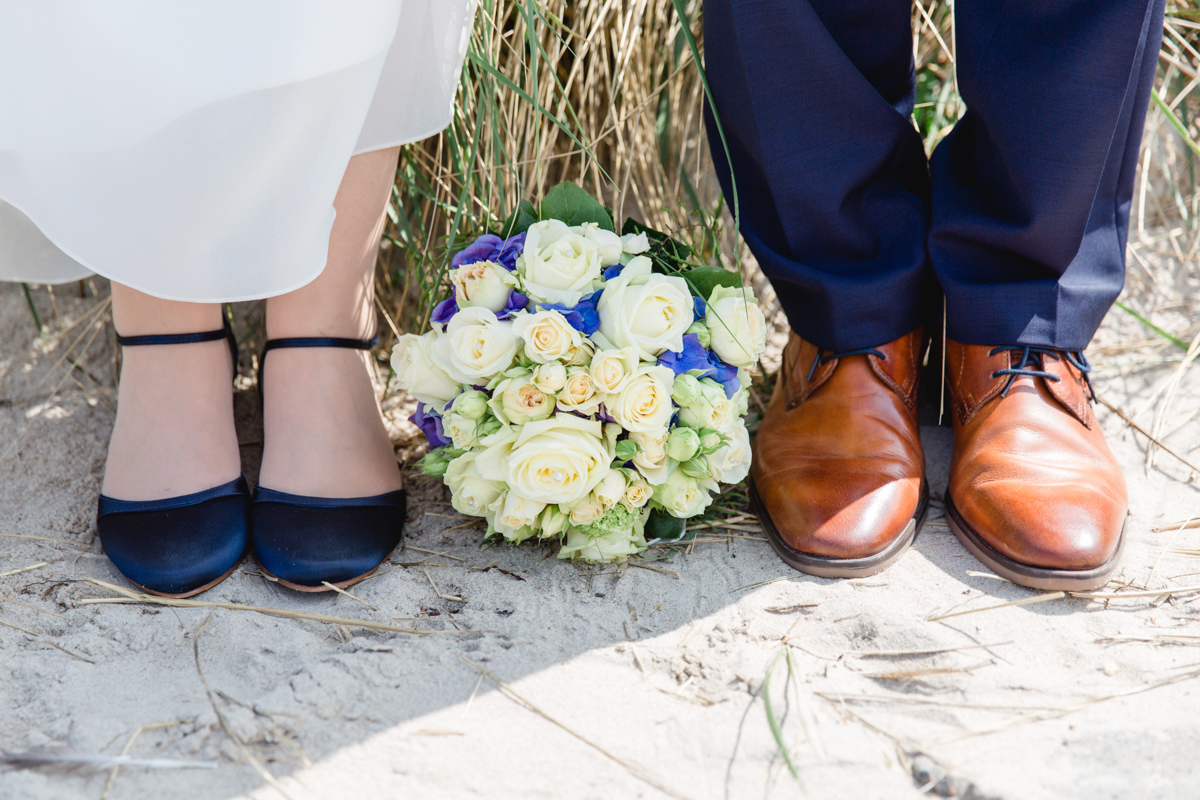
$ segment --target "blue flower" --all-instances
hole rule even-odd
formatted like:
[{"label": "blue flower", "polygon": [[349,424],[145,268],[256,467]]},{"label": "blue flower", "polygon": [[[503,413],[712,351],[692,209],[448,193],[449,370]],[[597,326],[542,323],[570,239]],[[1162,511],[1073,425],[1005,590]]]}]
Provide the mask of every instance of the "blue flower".
[{"label": "blue flower", "polygon": [[600,323],[597,305],[601,291],[596,291],[582,298],[576,305],[542,303],[537,306],[539,310],[555,310],[560,312],[567,320],[571,326],[585,335],[589,336],[598,330]]},{"label": "blue flower", "polygon": [[442,325],[446,323],[459,311],[456,300],[456,296],[452,293],[451,297],[447,298],[436,305],[431,315],[431,323]]},{"label": "blue flower", "polygon": [[702,297],[694,296],[693,301],[695,318],[698,320],[703,320],[706,315],[706,302]]},{"label": "blue flower", "polygon": [[430,449],[436,449],[450,444],[451,440],[444,433],[442,418],[436,414],[427,413],[424,403],[418,403],[415,413],[408,419],[421,429],[428,441]]},{"label": "blue flower", "polygon": [[619,263],[609,267],[603,271],[603,277],[607,280],[612,280],[620,275],[624,267],[625,266]]},{"label": "blue flower", "polygon": [[497,318],[501,320],[509,319],[515,315],[517,311],[525,309],[529,302],[529,297],[515,290],[510,290],[509,298],[504,308],[497,313]]},{"label": "blue flower", "polygon": [[696,371],[698,378],[711,378],[721,384],[728,398],[732,398],[740,388],[740,381],[737,367],[722,361],[715,352],[706,349],[700,344],[698,334],[684,334],[683,339],[684,346],[682,352],[665,351],[658,359],[658,364],[670,368],[675,375]]},{"label": "blue flower", "polygon": [[514,270],[516,260],[523,250],[525,238],[525,232],[505,240],[494,234],[485,234],[452,257],[451,268],[457,268],[466,264],[488,261],[500,264],[510,271]]}]

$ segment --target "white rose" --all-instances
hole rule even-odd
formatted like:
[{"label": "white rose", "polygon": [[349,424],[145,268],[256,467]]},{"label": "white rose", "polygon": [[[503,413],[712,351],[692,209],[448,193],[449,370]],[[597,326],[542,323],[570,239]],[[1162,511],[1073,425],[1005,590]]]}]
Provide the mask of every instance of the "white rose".
[{"label": "white rose", "polygon": [[611,470],[608,474],[593,491],[592,496],[600,505],[604,511],[611,509],[624,497],[627,484],[627,480],[624,473],[619,470]]},{"label": "white rose", "polygon": [[748,367],[754,364],[765,349],[766,332],[766,322],[756,299],[743,288],[716,286],[707,301],[705,320],[711,336],[711,348],[725,362],[738,367]]},{"label": "white rose", "polygon": [[583,366],[589,364],[596,351],[596,346],[589,338],[583,338],[579,345],[572,348],[563,361],[566,366]]},{"label": "white rose", "polygon": [[437,334],[431,331],[423,335],[405,334],[399,338],[391,353],[391,365],[397,377],[398,385],[421,402],[440,411],[446,403],[454,399],[460,392],[460,385],[438,365],[433,354],[434,345]]},{"label": "white rose", "polygon": [[671,472],[667,480],[655,488],[654,497],[667,513],[678,518],[687,519],[702,513],[712,501],[710,491],[718,488],[715,482],[709,480],[699,481],[684,474],[682,470],[677,468]]},{"label": "white rose", "polygon": [[620,502],[627,507],[631,509],[636,509],[644,507],[651,498],[653,491],[649,485],[642,477],[638,476],[628,482],[625,489],[623,496]]},{"label": "white rose", "polygon": [[545,310],[532,313],[522,313],[513,320],[513,332],[524,341],[524,349],[527,356],[534,361],[544,363],[565,358],[582,340],[582,334],[570,325],[566,318],[557,310]]},{"label": "white rose", "polygon": [[610,470],[613,454],[602,438],[602,428],[599,422],[587,420],[568,414],[559,414],[547,420],[526,423],[512,439],[498,443],[481,457],[481,473],[487,477],[499,474],[510,488],[522,496],[543,502],[570,506],[582,500],[603,480]]},{"label": "white rose", "polygon": [[747,428],[740,422],[733,427],[729,442],[724,446],[708,457],[714,479],[722,483],[733,484],[741,482],[748,475],[752,459],[751,445]]},{"label": "white rose", "polygon": [[650,249],[650,245],[646,232],[635,234],[625,234],[621,239],[624,253],[636,255],[646,252]]},{"label": "white rose", "polygon": [[504,309],[508,302],[511,290],[517,286],[516,276],[501,265],[491,262],[484,261],[460,266],[450,272],[450,280],[455,289],[456,302],[459,308],[476,307],[486,308],[491,311],[497,313]]},{"label": "white rose", "polygon": [[447,467],[444,479],[452,494],[452,506],[462,514],[482,517],[488,515],[490,508],[500,497],[504,489],[503,484],[485,479],[480,474],[476,460],[477,456],[475,452],[469,452],[452,460]]},{"label": "white rose", "polygon": [[529,375],[518,377],[505,379],[495,386],[489,405],[498,419],[507,424],[521,424],[533,420],[545,419],[553,414],[555,407],[555,398],[534,386]]},{"label": "white rose", "polygon": [[700,397],[688,407],[680,409],[679,420],[681,424],[698,429],[711,428],[726,434],[730,433],[735,423],[740,420],[735,403],[727,399],[723,387],[711,379],[704,379],[699,382]]},{"label": "white rose", "polygon": [[464,450],[473,446],[477,441],[478,420],[470,419],[459,413],[450,412],[444,415],[442,419],[444,433],[451,438],[454,448]]},{"label": "white rose", "polygon": [[598,391],[607,394],[617,394],[624,388],[635,373],[640,362],[637,349],[631,346],[618,350],[604,350],[596,352],[591,361],[590,368],[590,376]]},{"label": "white rose", "polygon": [[606,403],[607,412],[625,429],[632,432],[647,432],[661,430],[670,422],[674,409],[671,398],[674,375],[670,368],[643,363],[614,400]]},{"label": "white rose", "polygon": [[583,223],[578,229],[581,234],[596,246],[600,257],[602,266],[607,267],[619,263],[624,245],[622,238],[615,233],[601,228],[597,223]]},{"label": "white rose", "polygon": [[616,347],[636,346],[641,360],[653,361],[666,350],[680,352],[683,348],[683,335],[694,320],[693,301],[684,278],[653,273],[650,258],[636,255],[618,276],[607,282],[597,305],[600,318],[600,333]]},{"label": "white rose", "polygon": [[557,405],[560,410],[579,413],[589,416],[598,412],[601,399],[596,392],[594,384],[587,369],[580,367],[572,367],[568,370],[566,382],[557,397]]},{"label": "white rose", "polygon": [[551,394],[556,393],[562,389],[567,379],[567,369],[561,362],[553,361],[541,364],[534,370],[532,377],[533,384],[542,391]]},{"label": "white rose", "polygon": [[562,559],[577,559],[590,563],[600,563],[621,562],[645,548],[646,544],[642,530],[638,525],[628,531],[616,531],[601,536],[591,537],[573,530],[567,533],[566,542],[559,552],[558,557]]},{"label": "white rose", "polygon": [[491,310],[476,307],[461,310],[451,318],[444,333],[435,340],[433,353],[437,361],[452,378],[463,384],[486,384],[493,377],[511,366],[517,352],[518,340],[512,331],[512,323],[499,321]]},{"label": "white rose", "polygon": [[545,503],[537,502],[509,490],[504,496],[503,500],[498,503],[493,523],[494,528],[507,536],[511,536],[525,526],[536,527],[540,516],[545,507]]},{"label": "white rose", "polygon": [[593,285],[601,279],[603,265],[597,244],[559,220],[552,219],[534,223],[527,231],[523,252],[516,262],[524,293],[536,302],[555,303],[573,306],[594,290]]},{"label": "white rose", "polygon": [[569,512],[569,520],[572,526],[581,526],[590,524],[601,518],[605,514],[605,509],[600,501],[592,494],[575,504]]},{"label": "white rose", "polygon": [[668,477],[670,466],[670,460],[666,450],[666,444],[669,434],[669,430],[665,427],[660,430],[651,432],[636,432],[630,434],[629,439],[638,445],[640,449],[631,461],[650,484],[659,484],[664,482]]}]

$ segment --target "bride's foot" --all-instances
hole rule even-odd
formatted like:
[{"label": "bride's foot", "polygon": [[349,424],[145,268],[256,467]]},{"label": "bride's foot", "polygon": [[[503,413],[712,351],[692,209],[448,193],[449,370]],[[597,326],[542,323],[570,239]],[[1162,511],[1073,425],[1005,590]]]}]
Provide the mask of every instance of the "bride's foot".
[{"label": "bride's foot", "polygon": [[[384,494],[402,488],[402,480],[392,446],[384,426],[368,370],[369,354],[355,349],[323,348],[283,348],[270,351],[264,373],[264,449],[259,483],[266,488],[295,495],[336,498],[366,497]],[[324,335],[315,331],[303,335]]]},{"label": "bride's foot", "polygon": [[[234,424],[232,401],[233,365],[226,340],[177,345],[124,347],[117,415],[110,442],[102,494],[115,499],[138,501],[164,499],[202,491],[230,482],[241,474],[240,456]],[[196,328],[152,328],[118,331],[125,336],[172,332],[200,332],[220,328],[219,308],[214,319],[195,320]]]}]

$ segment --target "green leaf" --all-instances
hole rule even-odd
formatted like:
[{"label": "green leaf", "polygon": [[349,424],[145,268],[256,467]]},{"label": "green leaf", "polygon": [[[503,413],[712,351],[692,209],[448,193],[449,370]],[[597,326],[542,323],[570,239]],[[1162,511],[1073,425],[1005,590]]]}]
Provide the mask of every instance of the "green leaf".
[{"label": "green leaf", "polygon": [[548,192],[541,203],[540,212],[540,220],[558,219],[570,226],[580,225],[586,223],[597,223],[601,229],[615,232],[613,221],[603,205],[574,183],[560,183]]},{"label": "green leaf", "polygon": [[736,288],[743,286],[740,274],[730,271],[718,266],[708,265],[693,268],[682,273],[694,295],[707,300],[715,287],[719,286]]},{"label": "green leaf", "polygon": [[686,520],[675,517],[657,508],[652,510],[645,526],[644,536],[648,543],[684,541],[687,537]]},{"label": "green leaf", "polygon": [[631,218],[627,218],[622,229],[622,235],[645,233],[651,245],[648,255],[653,259],[663,272],[676,273],[688,269],[687,259],[691,256],[693,251],[691,247],[659,231],[649,228]]},{"label": "green leaf", "polygon": [[506,218],[497,233],[503,238],[508,238],[526,232],[531,225],[538,221],[538,211],[528,200],[522,200],[518,205]]}]

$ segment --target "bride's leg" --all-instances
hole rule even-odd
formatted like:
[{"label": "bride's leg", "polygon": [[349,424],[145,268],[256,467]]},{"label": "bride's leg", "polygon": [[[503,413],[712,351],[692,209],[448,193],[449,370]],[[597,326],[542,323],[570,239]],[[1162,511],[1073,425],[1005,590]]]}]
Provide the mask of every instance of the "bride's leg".
[{"label": "bride's leg", "polygon": [[[194,344],[126,347],[123,351],[117,415],[110,443],[102,494],[121,500],[155,500],[197,492],[232,481],[240,474],[240,460],[232,407],[232,362],[226,341],[221,340]],[[203,332],[222,328],[221,306],[162,300],[113,282],[112,291],[114,324],[118,333],[125,336]]]},{"label": "bride's leg", "polygon": [[[292,494],[329,497],[373,496],[401,488],[401,475],[379,411],[367,367],[369,355],[361,351],[329,348],[275,349],[269,353],[264,384],[264,452],[259,483],[267,488]],[[350,161],[334,201],[337,216],[331,234],[326,268],[316,280],[296,291],[270,299],[267,304],[268,338],[330,336],[363,339],[375,334],[374,270],[384,211],[397,164],[398,147],[357,155]]]}]

